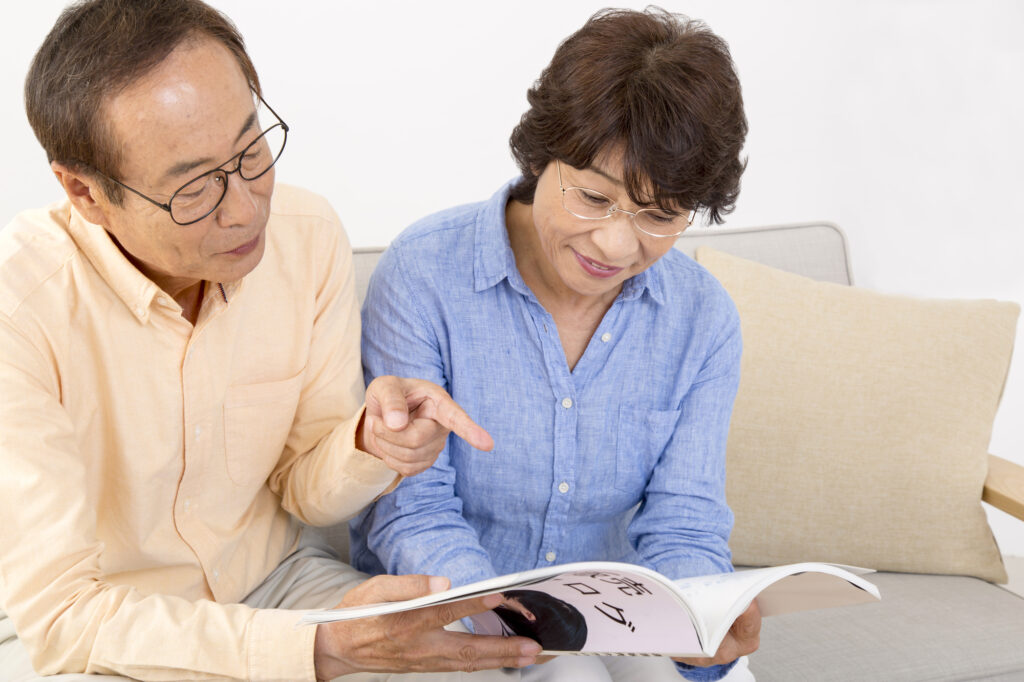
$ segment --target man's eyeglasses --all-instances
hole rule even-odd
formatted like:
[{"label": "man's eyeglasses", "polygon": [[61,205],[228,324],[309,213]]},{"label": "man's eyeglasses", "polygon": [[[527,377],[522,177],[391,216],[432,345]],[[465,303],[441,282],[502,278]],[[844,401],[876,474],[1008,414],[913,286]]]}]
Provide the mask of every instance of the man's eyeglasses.
[{"label": "man's eyeglasses", "polygon": [[[172,220],[182,226],[193,224],[207,217],[219,206],[227,192],[229,175],[236,173],[244,180],[253,181],[267,173],[280,157],[286,144],[289,127],[260,96],[259,101],[278,121],[267,128],[238,154],[217,168],[204,173],[186,183],[174,192],[166,203],[162,203],[119,181],[102,173],[108,179],[169,213]],[[224,169],[225,165],[234,163],[232,168]]]},{"label": "man's eyeglasses", "polygon": [[575,186],[565,187],[561,177],[560,162],[556,159],[559,182],[562,192],[562,204],[566,211],[578,218],[589,220],[599,220],[609,218],[620,212],[630,216],[633,226],[642,233],[655,237],[673,237],[679,235],[692,224],[695,214],[694,209],[682,214],[658,208],[646,208],[633,212],[621,208],[608,197],[599,191]]}]

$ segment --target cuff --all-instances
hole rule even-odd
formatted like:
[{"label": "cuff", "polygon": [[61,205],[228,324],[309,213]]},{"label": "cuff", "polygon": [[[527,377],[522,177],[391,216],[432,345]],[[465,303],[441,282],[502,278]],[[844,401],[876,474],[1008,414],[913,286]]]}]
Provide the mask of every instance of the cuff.
[{"label": "cuff", "polygon": [[315,682],[314,653],[316,626],[301,626],[297,624],[304,611],[264,609],[256,611],[250,625],[247,641],[248,653],[247,658],[248,672],[247,679],[259,682],[272,682],[288,680]]},{"label": "cuff", "polygon": [[736,664],[737,660],[730,663],[705,667],[692,666],[684,663],[675,662],[676,668],[685,679],[695,682],[716,682],[726,676]]}]

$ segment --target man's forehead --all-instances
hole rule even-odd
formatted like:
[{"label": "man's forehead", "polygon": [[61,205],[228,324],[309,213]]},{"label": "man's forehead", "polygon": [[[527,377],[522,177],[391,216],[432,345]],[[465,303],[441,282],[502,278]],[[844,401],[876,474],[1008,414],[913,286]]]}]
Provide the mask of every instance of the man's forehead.
[{"label": "man's forehead", "polygon": [[110,133],[123,151],[122,167],[125,173],[138,172],[133,166],[141,166],[152,181],[219,158],[222,152],[234,146],[247,130],[255,125],[255,100],[247,80],[233,55],[221,45],[211,40],[183,42],[158,65],[129,86],[104,101],[102,115]]}]

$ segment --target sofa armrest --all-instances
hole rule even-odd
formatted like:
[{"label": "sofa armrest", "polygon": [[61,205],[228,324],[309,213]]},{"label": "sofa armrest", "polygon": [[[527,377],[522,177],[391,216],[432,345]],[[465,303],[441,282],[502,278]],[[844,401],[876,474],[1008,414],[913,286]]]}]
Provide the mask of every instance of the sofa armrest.
[{"label": "sofa armrest", "polygon": [[988,458],[988,472],[982,495],[982,500],[1003,511],[1019,519],[1024,520],[1024,467],[1015,463],[990,454]]}]

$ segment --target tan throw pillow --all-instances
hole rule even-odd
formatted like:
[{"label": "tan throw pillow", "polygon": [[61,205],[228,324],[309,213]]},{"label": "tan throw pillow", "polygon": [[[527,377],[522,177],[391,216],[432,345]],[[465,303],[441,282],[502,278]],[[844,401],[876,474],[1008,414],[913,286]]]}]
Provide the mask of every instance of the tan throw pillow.
[{"label": "tan throw pillow", "polygon": [[695,258],[720,280],[739,309],[744,343],[741,381],[729,434],[727,496],[737,519],[730,543],[736,565],[767,565],[812,560],[839,562],[890,571],[970,575],[1005,583],[1005,568],[980,503],[992,426],[1008,370],[1019,311],[1018,304],[988,300],[928,300],[881,294],[858,288],[819,282],[703,247]]}]

